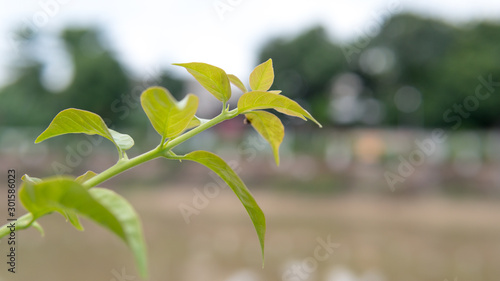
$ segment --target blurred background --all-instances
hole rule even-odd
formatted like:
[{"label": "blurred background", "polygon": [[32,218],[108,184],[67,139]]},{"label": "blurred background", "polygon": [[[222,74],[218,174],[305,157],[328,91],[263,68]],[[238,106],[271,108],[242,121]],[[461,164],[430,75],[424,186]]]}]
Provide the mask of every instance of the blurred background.
[{"label": "blurred background", "polygon": [[[267,217],[266,265],[262,270],[258,241],[249,218],[234,194],[200,165],[156,159],[103,184],[130,199],[142,219],[149,250],[151,280],[294,281],[392,281],[497,280],[500,275],[500,114],[500,4],[492,1],[387,1],[381,0],[340,2],[316,0],[307,2],[223,0],[205,1],[115,1],[42,0],[3,3],[0,18],[0,168],[3,174],[1,207],[6,205],[6,170],[15,169],[19,179],[24,173],[41,178],[56,174],[80,175],[89,170],[100,172],[118,160],[111,143],[86,135],[67,135],[34,145],[34,140],[60,110],[71,107],[92,111],[102,116],[110,127],[133,136],[137,145],[128,154],[132,157],[156,146],[160,139],[150,125],[138,102],[141,91],[152,85],[166,86],[178,100],[190,92],[200,96],[199,117],[210,118],[220,113],[220,104],[181,68],[170,64],[197,61],[212,64],[240,77],[248,86],[248,75],[255,66],[272,57],[276,76],[273,88],[296,100],[324,125],[321,130],[311,122],[281,116],[287,132],[280,150],[281,166],[275,167],[270,146],[239,117],[199,135],[178,148],[178,154],[198,149],[213,151],[232,164],[254,194]],[[40,219],[47,233],[43,238],[33,229],[18,232],[18,273],[9,274],[4,261],[0,273],[0,280],[139,280],[131,255],[123,243],[89,221],[84,221],[85,232],[76,231],[57,214]],[[235,88],[230,103],[234,108],[240,92]],[[7,211],[0,211],[0,220],[6,221]],[[6,242],[0,242],[3,262]]]}]

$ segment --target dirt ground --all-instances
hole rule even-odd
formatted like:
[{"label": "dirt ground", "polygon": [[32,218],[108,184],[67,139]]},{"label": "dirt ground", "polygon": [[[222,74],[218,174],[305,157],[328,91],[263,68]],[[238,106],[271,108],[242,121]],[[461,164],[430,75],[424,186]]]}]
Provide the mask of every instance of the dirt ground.
[{"label": "dirt ground", "polygon": [[[136,208],[142,219],[148,246],[151,280],[199,281],[210,280],[233,281],[294,280],[341,281],[398,281],[497,280],[500,275],[500,203],[485,199],[445,199],[436,197],[392,198],[363,195],[317,195],[285,194],[258,189],[254,194],[267,217],[265,268],[261,267],[260,247],[250,219],[234,194],[227,188],[207,193],[200,187],[186,185],[168,189],[154,188],[143,189],[137,188],[120,191]],[[19,249],[17,274],[7,273],[5,262],[0,273],[0,281],[55,280],[76,281],[98,280],[107,281],[138,280],[132,257],[123,243],[105,230],[88,221],[84,221],[85,232],[78,232],[59,215],[51,215],[39,220],[47,232],[43,238],[34,229],[18,232]],[[197,212],[189,216],[189,224],[180,210],[181,206],[194,206]],[[331,246],[331,251],[323,247],[325,242]],[[203,201],[196,189],[208,199]],[[198,200],[195,206],[193,199]]]}]

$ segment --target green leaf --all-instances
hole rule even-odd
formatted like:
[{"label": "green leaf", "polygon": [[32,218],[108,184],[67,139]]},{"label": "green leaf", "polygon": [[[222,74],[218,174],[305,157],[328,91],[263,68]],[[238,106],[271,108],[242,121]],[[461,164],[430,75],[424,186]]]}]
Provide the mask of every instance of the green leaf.
[{"label": "green leaf", "polygon": [[250,123],[261,136],[268,141],[272,148],[275,160],[277,166],[279,166],[279,147],[283,140],[285,132],[284,131],[284,127],[280,119],[273,114],[265,111],[255,111],[245,114],[247,119]]},{"label": "green leaf", "polygon": [[43,237],[45,235],[43,227],[37,222],[36,221],[32,223],[31,226],[40,232],[41,236]]},{"label": "green leaf", "polygon": [[76,178],[75,181],[81,184],[82,184],[88,180],[96,176],[97,174],[95,172],[91,171],[87,171],[86,173]]},{"label": "green leaf", "polygon": [[[27,210],[33,214],[34,220],[48,213],[56,211],[60,213],[67,218],[66,211],[78,211],[78,213],[87,215],[91,218],[95,218],[103,223],[109,221],[109,225],[113,228],[120,229],[113,224],[113,218],[109,212],[92,198],[86,189],[82,185],[71,178],[67,177],[53,177],[39,182],[25,181],[21,187],[19,194],[20,200]],[[123,234],[118,232],[119,236],[123,236]],[[97,212],[102,212],[101,216]]]},{"label": "green leaf", "polygon": [[194,116],[186,128],[186,130],[189,129],[197,127],[202,124],[202,119],[201,119],[196,116]]},{"label": "green leaf", "polygon": [[141,96],[141,103],[144,110],[155,130],[164,138],[169,138],[174,137],[182,133],[192,121],[198,107],[198,97],[192,94],[188,95],[178,103],[167,89],[160,87],[150,87],[143,92]]},{"label": "green leaf", "polygon": [[187,130],[200,126],[200,125],[205,123],[209,121],[209,119],[205,119],[194,116],[193,118],[188,125],[185,130]]},{"label": "green leaf", "polygon": [[[31,222],[31,226],[38,230],[40,232],[41,236],[44,236],[44,232],[43,228],[38,222],[34,221],[33,222],[33,217],[31,213],[28,213],[28,216],[24,216],[16,222],[16,229],[23,229],[28,228]],[[30,177],[29,175],[25,174],[21,178],[23,182],[37,183],[42,182],[42,179],[34,177]]]},{"label": "green leaf", "polygon": [[276,110],[287,115],[294,116],[307,120],[307,118],[315,122],[320,127],[322,127],[320,123],[315,120],[311,115],[296,102],[282,95],[279,95],[272,93],[260,91],[254,91],[243,94],[238,101],[238,111],[240,114],[249,112],[253,110],[260,109],[266,109],[271,108]]},{"label": "green leaf", "polygon": [[34,221],[33,220],[33,215],[30,213],[26,213],[28,214],[24,215],[16,221],[16,230],[20,230],[25,229],[31,226],[38,230],[40,232],[41,236],[44,236],[44,231],[42,227],[38,222]]},{"label": "green leaf", "polygon": [[144,244],[140,227],[137,216],[131,209],[125,206],[126,202],[120,197],[111,192],[89,190],[85,189],[82,185],[71,178],[67,177],[52,177],[39,182],[34,183],[30,181],[26,181],[22,184],[19,194],[20,200],[24,206],[33,216],[33,221],[46,214],[56,211],[60,213],[68,219],[68,213],[72,213],[84,216],[108,229],[124,240],[131,249],[136,257],[139,270],[143,276],[146,276],[145,257],[145,247],[139,247]]},{"label": "green leaf", "polygon": [[240,79],[236,76],[232,74],[228,74],[228,77],[231,83],[241,90],[244,93],[248,92],[245,86]]},{"label": "green leaf", "polygon": [[250,86],[253,91],[265,91],[269,90],[273,83],[274,79],[274,72],[272,63],[272,59],[270,59],[265,62],[259,65],[254,69],[250,75]]},{"label": "green leaf", "polygon": [[113,214],[120,224],[124,234],[122,238],[130,248],[135,258],[136,264],[140,274],[143,278],[147,278],[147,253],[140,220],[138,215],[130,203],[125,199],[113,191],[103,188],[93,188],[88,191],[96,201],[97,201]]},{"label": "green leaf", "polygon": [[205,151],[193,151],[180,159],[184,159],[194,161],[204,165],[212,170],[224,180],[237,196],[247,211],[254,225],[260,242],[262,254],[262,259],[264,256],[264,244],[266,228],[265,217],[262,211],[249,191],[243,182],[239,177],[223,159],[212,153]]},{"label": "green leaf", "polygon": [[114,143],[121,156],[121,152],[132,147],[134,143],[130,136],[118,133],[109,129],[101,117],[94,113],[79,109],[69,108],[58,113],[52,121],[47,129],[39,135],[35,142],[38,143],[50,138],[61,135],[73,133],[82,133],[90,135],[94,135],[96,134],[106,138]]},{"label": "green leaf", "polygon": [[24,174],[21,179],[26,182],[27,181],[33,183],[43,182],[42,181],[42,179],[34,177],[32,177],[28,176],[30,175]]},{"label": "green leaf", "polygon": [[82,231],[84,230],[83,226],[81,224],[76,212],[72,210],[66,210],[64,213],[64,215],[67,219],[77,230]]},{"label": "green leaf", "polygon": [[268,93],[279,94],[283,91],[280,90],[270,90],[272,91],[267,91]]},{"label": "green leaf", "polygon": [[91,112],[79,109],[69,108],[58,113],[49,126],[43,133],[39,135],[35,142],[38,143],[52,137],[65,134],[74,133],[84,133],[90,135],[98,134],[114,142],[114,141],[106,125],[100,116]]},{"label": "green leaf", "polygon": [[219,100],[225,102],[230,99],[231,95],[231,91],[229,79],[225,71],[220,68],[204,63],[192,62],[194,63],[189,63],[173,64],[175,65],[184,67],[199,83]]},{"label": "green leaf", "polygon": [[111,129],[108,129],[116,145],[123,151],[130,149],[134,145],[134,141],[130,135],[120,133]]}]

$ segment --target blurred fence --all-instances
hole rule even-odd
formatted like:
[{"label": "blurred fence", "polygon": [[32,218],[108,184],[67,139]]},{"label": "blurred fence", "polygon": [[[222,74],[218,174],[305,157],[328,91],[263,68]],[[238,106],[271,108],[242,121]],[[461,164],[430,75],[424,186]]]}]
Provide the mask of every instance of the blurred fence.
[{"label": "blurred fence", "polygon": [[[194,138],[179,148],[179,153],[199,149],[211,150],[221,155],[248,181],[267,185],[272,188],[313,192],[333,192],[356,191],[396,194],[432,193],[500,195],[500,131],[461,131],[449,132],[440,130],[382,129],[351,129],[347,130],[329,129],[309,131],[302,129],[287,128],[285,139],[280,149],[281,165],[276,167],[268,144],[254,131],[220,127]],[[0,133],[0,168],[17,167],[27,173],[42,176],[65,173],[74,174],[91,169],[99,171],[113,164],[116,156],[111,144],[92,136],[73,136],[60,140],[56,139],[35,145],[33,141],[40,129],[25,129],[1,128]],[[134,136],[142,136],[128,155],[132,157],[154,147],[158,139],[150,130],[150,134],[127,132]],[[167,171],[157,166],[164,165],[177,166],[172,162],[159,161],[137,169],[153,178],[163,179]],[[183,176],[174,167],[176,177]]]}]

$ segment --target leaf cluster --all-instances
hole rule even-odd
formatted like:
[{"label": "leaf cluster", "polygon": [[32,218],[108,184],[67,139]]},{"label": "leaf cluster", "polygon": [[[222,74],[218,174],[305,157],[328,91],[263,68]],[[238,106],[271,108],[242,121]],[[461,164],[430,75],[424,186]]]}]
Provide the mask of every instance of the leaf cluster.
[{"label": "leaf cluster", "polygon": [[[46,130],[37,137],[36,143],[61,135],[78,133],[103,136],[115,145],[118,152],[118,160],[116,164],[99,174],[91,171],[77,177],[67,175],[42,179],[31,177],[25,174],[20,192],[20,200],[28,212],[23,218],[22,229],[33,226],[41,230],[41,226],[35,221],[41,217],[57,211],[78,230],[83,230],[79,217],[83,216],[111,231],[127,244],[134,255],[139,272],[143,278],[147,277],[147,257],[145,243],[139,216],[129,202],[114,191],[97,186],[108,179],[137,165],[156,158],[193,161],[203,165],[212,170],[228,184],[247,211],[256,231],[261,247],[263,258],[266,227],[265,217],[261,209],[246,186],[236,173],[222,158],[208,151],[194,151],[184,155],[177,155],[173,149],[178,145],[199,133],[219,123],[243,114],[256,131],[270,143],[277,166],[279,163],[279,148],[284,136],[284,128],[278,116],[262,109],[272,109],[288,115],[311,120],[321,126],[311,115],[296,102],[282,95],[280,91],[270,89],[274,80],[272,60],[270,59],[255,68],[249,78],[250,92],[239,78],[217,67],[208,64],[195,62],[175,65],[183,67],[205,88],[222,103],[222,113],[210,120],[198,118],[196,114],[199,104],[197,95],[189,94],[178,102],[167,89],[160,87],[152,87],[145,90],[140,97],[142,107],[153,127],[161,138],[159,145],[150,151],[130,159],[125,152],[134,145],[133,137],[110,129],[99,115],[88,111],[72,108],[66,109],[57,114]],[[227,103],[232,94],[231,83],[244,93],[238,100],[236,109],[230,111]],[[5,225],[0,230],[0,237],[6,236]]]}]

